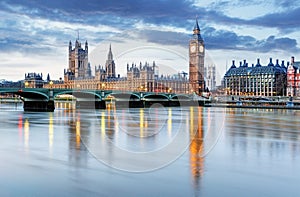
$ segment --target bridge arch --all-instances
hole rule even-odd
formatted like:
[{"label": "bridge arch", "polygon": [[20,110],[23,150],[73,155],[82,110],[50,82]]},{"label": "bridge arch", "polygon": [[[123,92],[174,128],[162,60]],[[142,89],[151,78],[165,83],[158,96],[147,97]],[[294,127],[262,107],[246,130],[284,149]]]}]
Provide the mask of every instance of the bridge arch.
[{"label": "bridge arch", "polygon": [[21,97],[29,99],[36,99],[49,100],[49,97],[47,93],[40,91],[27,90],[23,91],[22,89],[16,89],[14,90],[0,90],[0,93],[7,93],[21,96]]},{"label": "bridge arch", "polygon": [[188,96],[190,95],[178,94],[174,94],[176,95],[172,95],[171,98],[172,99],[173,99],[176,100],[174,99],[179,100],[190,100],[192,99]]},{"label": "bridge arch", "polygon": [[56,92],[54,93],[54,97],[65,94],[75,96],[73,97],[80,98],[90,98],[92,96],[95,98],[102,100],[102,96],[97,93],[98,92],[88,91],[72,90],[64,90],[62,91]]},{"label": "bridge arch", "polygon": [[143,99],[147,100],[151,99],[149,100],[154,99],[161,99],[166,100],[164,99],[169,100],[170,99],[169,95],[165,94],[156,94],[153,93],[149,94],[145,94],[143,97]]},{"label": "bridge arch", "polygon": [[134,100],[140,100],[141,98],[139,94],[135,93],[127,93],[117,92],[113,92],[108,94],[104,97],[106,98],[110,96],[112,96],[117,99],[121,99]]}]

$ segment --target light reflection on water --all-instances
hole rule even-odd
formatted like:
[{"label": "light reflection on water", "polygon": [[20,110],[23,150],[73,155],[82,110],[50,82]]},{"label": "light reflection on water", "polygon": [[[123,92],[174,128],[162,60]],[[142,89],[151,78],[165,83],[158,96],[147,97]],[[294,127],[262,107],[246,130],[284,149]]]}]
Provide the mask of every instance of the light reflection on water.
[{"label": "light reflection on water", "polygon": [[[55,113],[31,113],[22,111],[22,107],[0,104],[1,125],[0,130],[1,137],[0,150],[0,196],[17,195],[35,195],[112,196],[234,196],[238,195],[247,196],[263,195],[277,196],[298,194],[298,188],[300,165],[300,150],[299,111],[242,109],[202,108],[200,107],[172,108],[128,109],[116,109],[112,107],[107,110],[75,110],[73,104],[57,103]],[[126,155],[116,150],[115,147],[139,154],[160,150],[176,141],[176,137],[182,134],[187,134],[187,138],[182,137],[182,143],[187,141],[189,145],[181,153],[174,149],[169,149],[158,157],[145,157],[140,161],[128,161]],[[116,162],[145,167],[156,162],[169,164],[165,166],[146,173],[133,173],[108,167]],[[93,147],[98,149],[102,156],[107,162],[102,162],[92,150]],[[174,162],[168,163],[168,159],[177,154],[178,158]],[[177,141],[177,146],[185,147]],[[219,140],[219,131],[223,131]],[[96,142],[96,146],[91,146]],[[124,168],[129,167],[124,164]]]}]

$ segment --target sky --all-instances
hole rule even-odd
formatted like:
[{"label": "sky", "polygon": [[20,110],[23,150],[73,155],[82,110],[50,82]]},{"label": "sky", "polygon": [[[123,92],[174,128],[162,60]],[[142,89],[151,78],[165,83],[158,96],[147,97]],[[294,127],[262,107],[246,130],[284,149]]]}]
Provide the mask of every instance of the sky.
[{"label": "sky", "polygon": [[70,40],[74,43],[77,38],[83,43],[87,40],[89,44],[89,60],[94,72],[94,66],[105,65],[109,46],[111,44],[117,71],[121,76],[125,75],[126,63],[155,62],[160,68],[160,74],[169,74],[188,70],[188,45],[196,19],[197,17],[206,48],[206,65],[215,64],[217,71],[217,85],[234,59],[237,63],[246,59],[249,64],[256,63],[256,59],[260,57],[262,65],[267,65],[270,57],[281,60],[290,61],[291,56],[300,59],[300,0],[250,0],[246,1],[230,0],[142,0],[90,0],[86,1],[72,0],[54,0],[50,1],[38,0],[0,0],[0,78],[14,81],[24,79],[25,73],[32,72],[42,73],[46,77],[49,72],[52,80],[63,76],[63,70],[68,67],[68,44]]}]

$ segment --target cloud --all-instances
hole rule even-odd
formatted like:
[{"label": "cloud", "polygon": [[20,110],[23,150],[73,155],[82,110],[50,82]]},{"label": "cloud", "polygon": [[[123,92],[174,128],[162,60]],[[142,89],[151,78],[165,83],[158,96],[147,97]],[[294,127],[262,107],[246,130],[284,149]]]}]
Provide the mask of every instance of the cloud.
[{"label": "cloud", "polygon": [[[137,31],[139,38],[143,38],[150,42],[165,44],[187,46],[193,25],[195,15],[198,14],[200,26],[208,49],[226,49],[251,50],[265,52],[273,50],[298,50],[297,45],[297,40],[286,36],[280,38],[278,35],[262,40],[258,40],[253,36],[249,36],[245,31],[242,36],[234,32],[218,28],[218,24],[241,27],[246,26],[258,27],[256,26],[269,27],[274,27],[282,30],[298,28],[300,24],[299,20],[297,20],[300,16],[300,8],[294,8],[296,3],[290,3],[285,0],[280,0],[280,6],[289,6],[290,12],[276,11],[248,20],[230,16],[223,11],[233,6],[239,7],[248,6],[254,4],[261,5],[266,3],[261,0],[251,0],[246,2],[234,1],[214,1],[206,7],[199,5],[195,5],[193,1],[171,0],[155,0],[151,1],[139,0],[118,1],[116,0],[106,1],[90,0],[85,3],[75,0],[50,1],[34,0],[29,1],[14,0],[0,2],[1,7],[0,12],[0,29],[2,36],[0,43],[7,43],[0,51],[13,50],[29,53],[39,52],[44,54],[57,52],[56,47],[62,48],[67,46],[69,40],[76,40],[78,29],[82,38],[88,40],[91,45],[95,45],[104,40],[108,40],[113,36],[117,36],[121,38],[127,38],[126,31]],[[213,24],[216,28],[210,26]]]},{"label": "cloud", "polygon": [[204,29],[205,35],[204,39],[207,44],[207,49],[222,49],[243,50],[259,52],[263,52],[264,53],[278,50],[287,51],[291,52],[300,51],[300,50],[297,46],[297,40],[293,39],[287,37],[277,38],[273,35],[265,39],[261,40],[257,40],[253,37],[249,36],[240,36],[233,32],[221,30],[216,30],[213,28]]},{"label": "cloud", "polygon": [[298,29],[299,32],[300,23],[300,19],[299,21],[300,15],[300,7],[297,8],[293,9],[283,12],[268,14],[265,15],[261,17],[259,17],[249,21],[249,24],[254,25],[268,27],[275,27],[283,31],[284,31],[287,29]]},{"label": "cloud", "polygon": [[139,36],[141,39],[143,38],[147,40],[147,42],[158,43],[164,45],[179,45],[187,47],[188,46],[189,36],[189,35],[182,33],[166,31],[150,30],[139,31]]},{"label": "cloud", "polygon": [[272,50],[280,50],[293,52],[297,51],[298,53],[299,49],[298,47],[297,49],[297,42],[295,39],[285,38],[287,37],[280,38],[276,38],[275,36],[271,36],[266,39],[261,41],[257,41],[255,47],[254,45],[254,49],[256,49],[261,52],[268,52]]}]

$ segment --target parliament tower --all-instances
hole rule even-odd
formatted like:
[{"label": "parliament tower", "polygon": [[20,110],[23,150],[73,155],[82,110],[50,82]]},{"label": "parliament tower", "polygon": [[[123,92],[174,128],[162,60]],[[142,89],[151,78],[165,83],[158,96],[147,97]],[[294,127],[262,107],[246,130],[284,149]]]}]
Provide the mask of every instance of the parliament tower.
[{"label": "parliament tower", "polygon": [[78,38],[75,43],[75,45],[73,49],[71,40],[69,43],[69,65],[68,69],[64,71],[64,76],[65,80],[84,79],[91,78],[91,69],[88,60],[88,44],[86,40],[85,44],[85,48],[83,49],[79,40]]},{"label": "parliament tower", "polygon": [[193,36],[189,43],[189,75],[190,91],[195,93],[201,96],[205,89],[204,72],[204,67],[205,49],[205,45],[200,33],[200,29],[198,24],[198,20],[196,18],[196,22],[193,31]]}]

